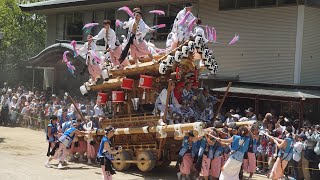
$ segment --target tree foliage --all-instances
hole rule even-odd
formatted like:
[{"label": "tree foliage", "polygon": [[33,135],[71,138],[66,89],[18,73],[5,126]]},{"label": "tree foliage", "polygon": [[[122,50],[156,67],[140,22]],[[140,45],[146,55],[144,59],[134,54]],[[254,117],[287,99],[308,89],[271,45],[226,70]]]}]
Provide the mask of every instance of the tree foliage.
[{"label": "tree foliage", "polygon": [[6,81],[13,85],[21,82],[26,84],[23,85],[30,85],[32,81],[32,71],[25,68],[30,63],[29,58],[34,56],[44,49],[45,45],[46,29],[46,19],[44,15],[39,15],[31,13],[22,12],[18,5],[18,4],[23,3],[27,3],[34,2],[39,0],[20,1],[14,0],[0,0],[0,32],[4,32],[4,37],[0,41],[0,81]]}]

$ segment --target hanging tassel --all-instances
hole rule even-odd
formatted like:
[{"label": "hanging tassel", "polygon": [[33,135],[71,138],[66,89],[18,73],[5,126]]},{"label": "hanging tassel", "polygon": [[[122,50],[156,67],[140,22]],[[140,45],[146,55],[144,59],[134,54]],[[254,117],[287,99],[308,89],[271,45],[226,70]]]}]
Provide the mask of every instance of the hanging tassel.
[{"label": "hanging tassel", "polygon": [[143,94],[142,99],[145,100],[146,96],[146,91],[145,88]]},{"label": "hanging tassel", "polygon": [[120,104],[117,104],[117,113],[119,113],[120,109]]}]

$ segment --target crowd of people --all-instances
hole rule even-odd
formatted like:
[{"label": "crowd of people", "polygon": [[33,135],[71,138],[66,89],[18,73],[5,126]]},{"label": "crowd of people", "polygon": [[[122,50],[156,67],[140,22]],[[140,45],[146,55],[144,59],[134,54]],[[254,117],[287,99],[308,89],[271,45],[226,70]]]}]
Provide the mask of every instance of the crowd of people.
[{"label": "crowd of people", "polygon": [[[262,121],[256,119],[254,125],[235,126],[228,128],[217,129],[210,127],[208,129],[208,134],[202,137],[195,136],[192,132],[188,132],[183,139],[183,146],[179,152],[180,160],[178,160],[177,167],[179,167],[178,178],[187,179],[185,178],[193,179],[197,178],[208,179],[210,175],[214,179],[242,179],[243,172],[248,173],[251,179],[255,173],[265,174],[272,179],[292,178],[293,179],[315,179],[319,175],[320,163],[319,159],[320,155],[319,146],[320,148],[320,126],[316,125],[308,127],[299,128],[295,128],[287,118],[283,117],[274,117],[271,113],[267,113]],[[249,108],[246,112],[247,118],[254,115],[249,111],[253,108]],[[234,116],[230,115],[230,118],[236,117],[235,122],[238,122],[239,115],[235,114]],[[195,177],[190,178],[191,174]]]},{"label": "crowd of people", "polygon": [[[16,88],[10,88],[7,83],[4,83],[4,86],[1,91],[1,120],[0,125],[8,126],[23,125],[21,126],[44,128],[44,120],[48,120],[51,115],[55,115],[60,118],[60,123],[71,120],[76,120],[77,117],[80,117],[74,106],[69,99],[64,96],[59,96],[52,94],[50,90],[38,91],[33,92],[28,90],[24,87],[20,86]],[[94,127],[99,127],[99,118],[104,117],[104,111],[102,105],[93,100],[82,98],[74,98],[74,101],[78,108],[81,112],[83,116],[87,116],[87,119],[91,120],[96,123],[94,123]]]},{"label": "crowd of people", "polygon": [[[183,138],[183,145],[180,151],[177,165],[179,169],[178,178],[194,178],[190,175],[205,179],[210,177],[220,179],[241,178],[244,170],[251,177],[256,173],[263,173],[274,179],[279,179],[285,176],[290,176],[296,179],[311,179],[316,176],[319,171],[320,141],[320,125],[298,126],[285,116],[277,117],[268,112],[262,119],[256,116],[253,108],[249,108],[242,113],[238,109],[229,111],[218,121],[230,124],[237,122],[255,121],[253,126],[236,126],[219,129],[208,127],[208,135],[197,137],[192,132],[186,132]],[[74,99],[75,103],[87,121],[83,122],[72,103],[66,98],[57,96],[46,91],[32,93],[23,87],[11,88],[5,83],[2,90],[1,103],[1,125],[14,125],[18,123],[27,126],[33,126],[45,119],[50,117],[50,122],[46,130],[49,143],[47,154],[50,158],[45,166],[51,167],[50,162],[54,158],[59,160],[59,169],[67,161],[82,161],[91,164],[96,162],[97,155],[104,153],[105,141],[109,141],[100,136],[93,138],[84,126],[88,122],[92,122],[92,128],[101,128],[101,121],[107,113],[102,105],[97,102],[87,100],[85,101]],[[168,109],[168,116],[165,122],[169,124],[202,121],[210,125],[213,120],[213,114],[208,118],[201,118],[206,109],[212,109],[215,103],[220,100],[211,95],[207,89],[197,90],[192,87],[192,83],[186,82],[184,86],[174,87]],[[159,111],[162,116],[164,109],[162,97],[166,97],[166,88],[160,94],[155,104],[155,111]],[[84,140],[77,140],[77,134],[86,135]],[[73,137],[71,141],[64,141],[62,137]],[[114,153],[121,152],[121,147],[117,150],[109,150]],[[201,107],[197,107],[201,98],[205,98],[201,102]],[[185,113],[184,108],[189,108],[189,113]],[[66,143],[57,147],[57,141],[61,144]],[[105,162],[101,163],[105,169]],[[112,132],[109,127],[108,132]]]}]

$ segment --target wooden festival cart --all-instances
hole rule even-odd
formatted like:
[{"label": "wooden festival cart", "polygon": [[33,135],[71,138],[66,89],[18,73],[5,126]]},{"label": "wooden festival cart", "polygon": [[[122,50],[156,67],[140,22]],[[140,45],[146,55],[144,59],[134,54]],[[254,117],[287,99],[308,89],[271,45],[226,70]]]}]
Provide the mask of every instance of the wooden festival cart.
[{"label": "wooden festival cart", "polygon": [[[92,86],[90,90],[99,91],[107,95],[110,103],[107,105],[113,116],[103,120],[102,125],[103,129],[110,124],[117,129],[113,142],[117,146],[122,146],[123,151],[115,156],[113,163],[115,169],[119,171],[127,170],[132,164],[136,164],[140,171],[149,171],[158,166],[168,166],[173,161],[177,160],[177,153],[181,147],[181,141],[174,140],[174,136],[186,130],[199,130],[204,127],[202,123],[196,123],[161,126],[158,125],[160,119],[160,115],[153,115],[154,104],[157,97],[163,88],[167,88],[172,81],[178,81],[175,77],[183,77],[190,73],[194,73],[196,66],[194,62],[194,54],[189,52],[189,56],[182,59],[180,63],[176,63],[163,74],[159,74],[159,68],[161,61],[168,57],[166,55],[155,57],[159,62],[148,62],[140,63],[138,67],[127,68],[122,70],[111,70],[112,78],[103,84]],[[152,86],[147,88],[141,87],[141,75],[145,75],[152,76]],[[126,98],[124,101],[114,101],[115,96],[112,91],[120,91],[124,91]],[[123,81],[128,78],[133,80],[132,88],[123,89]],[[139,110],[135,106],[132,100],[134,98],[139,98]],[[176,72],[177,66],[179,65],[180,71]],[[171,92],[170,87],[167,91]],[[172,50],[171,54],[176,52]],[[169,99],[167,96],[167,104]],[[182,47],[181,45],[177,50]]]}]

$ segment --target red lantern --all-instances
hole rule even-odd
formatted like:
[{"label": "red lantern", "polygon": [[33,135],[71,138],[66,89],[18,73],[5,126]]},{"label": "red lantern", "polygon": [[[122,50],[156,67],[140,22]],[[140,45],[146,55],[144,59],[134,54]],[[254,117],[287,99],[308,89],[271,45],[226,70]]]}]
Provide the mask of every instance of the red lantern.
[{"label": "red lantern", "polygon": [[112,91],[112,102],[115,103],[120,103],[125,101],[125,96],[123,91]]},{"label": "red lantern", "polygon": [[144,75],[140,75],[139,87],[146,89],[151,89],[152,87],[152,81],[153,77],[151,76]]},{"label": "red lantern", "polygon": [[131,90],[133,89],[134,80],[132,79],[127,78],[123,78],[121,87],[122,89]]},{"label": "red lantern", "polygon": [[142,99],[145,99],[146,93],[146,89],[151,89],[152,87],[152,81],[153,77],[152,76],[140,75],[139,87],[144,89],[143,95]]},{"label": "red lantern", "polygon": [[108,99],[108,95],[105,93],[100,93],[102,92],[98,93],[97,99],[97,103],[99,103],[103,105],[106,104],[106,103]]}]

